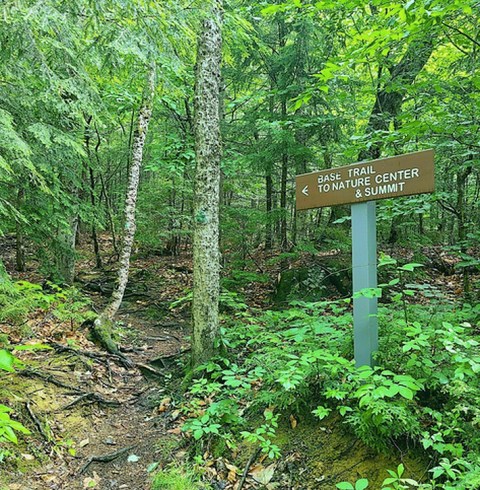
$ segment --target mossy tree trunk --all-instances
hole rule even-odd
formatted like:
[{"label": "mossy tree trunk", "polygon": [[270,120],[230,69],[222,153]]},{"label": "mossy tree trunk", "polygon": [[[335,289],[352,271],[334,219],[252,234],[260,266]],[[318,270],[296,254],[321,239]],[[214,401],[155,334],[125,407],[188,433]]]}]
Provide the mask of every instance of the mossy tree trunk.
[{"label": "mossy tree trunk", "polygon": [[219,329],[219,320],[218,316],[220,260],[219,239],[220,162],[221,158],[220,123],[220,72],[222,37],[221,33],[222,15],[222,0],[212,0],[210,14],[204,20],[198,43],[195,94],[195,146],[196,156],[193,255],[194,281],[192,312],[193,325],[192,344],[192,365],[195,366],[209,359],[216,352],[215,343]]}]

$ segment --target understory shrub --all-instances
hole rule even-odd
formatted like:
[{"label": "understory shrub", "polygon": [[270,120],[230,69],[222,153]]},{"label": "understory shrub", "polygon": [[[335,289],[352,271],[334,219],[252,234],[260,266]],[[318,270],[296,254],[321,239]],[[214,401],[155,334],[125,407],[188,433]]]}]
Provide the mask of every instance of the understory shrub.
[{"label": "understory shrub", "polygon": [[[283,413],[310,411],[321,420],[336,413],[366,445],[381,450],[393,444],[415,446],[429,454],[435,471],[431,473],[431,481],[441,486],[424,488],[473,488],[470,483],[449,487],[449,482],[478,481],[480,445],[480,410],[478,406],[480,359],[479,344],[475,337],[476,327],[472,321],[478,316],[478,309],[448,304],[442,308],[435,300],[421,306],[408,305],[408,317],[404,308],[379,307],[380,345],[376,367],[356,368],[352,359],[352,318],[349,300],[314,303],[294,303],[289,310],[257,312],[242,309],[225,321],[222,341],[229,354],[200,366],[197,379],[192,383],[184,410],[190,416],[183,429],[200,442],[214,438],[223,440],[233,449],[242,438],[257,445],[269,457],[276,458],[281,452],[273,443],[277,417]],[[265,409],[271,414],[255,429],[245,430]],[[444,468],[453,465],[449,472]]]}]

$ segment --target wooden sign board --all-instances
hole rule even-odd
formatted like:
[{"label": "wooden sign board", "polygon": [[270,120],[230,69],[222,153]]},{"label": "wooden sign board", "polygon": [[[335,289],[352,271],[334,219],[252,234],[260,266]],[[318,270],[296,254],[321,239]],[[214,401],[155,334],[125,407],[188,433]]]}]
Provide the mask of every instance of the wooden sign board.
[{"label": "wooden sign board", "polygon": [[434,150],[426,150],[417,152],[315,172],[296,176],[296,204],[297,210],[309,209],[344,204],[352,204],[380,199],[434,192]]}]

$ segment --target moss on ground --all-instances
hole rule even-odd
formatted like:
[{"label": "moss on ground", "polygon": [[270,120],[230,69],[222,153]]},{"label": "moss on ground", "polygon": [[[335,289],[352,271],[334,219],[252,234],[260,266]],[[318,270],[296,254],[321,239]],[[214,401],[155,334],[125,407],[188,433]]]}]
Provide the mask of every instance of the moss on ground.
[{"label": "moss on ground", "polygon": [[342,481],[353,483],[360,478],[367,478],[372,489],[381,488],[384,479],[388,477],[386,469],[395,469],[402,462],[407,470],[405,476],[419,480],[425,475],[427,464],[420,454],[416,454],[412,451],[402,454],[399,449],[392,446],[388,452],[379,453],[366,446],[345,427],[340,417],[333,416],[321,422],[312,418],[299,421],[295,429],[290,428],[290,424],[284,423],[278,428],[276,437],[273,442],[281,447],[283,456],[290,452],[298,453],[299,462],[306,471],[296,472],[302,475],[297,481],[301,488],[312,490],[330,489],[335,488],[335,484]]},{"label": "moss on ground", "polygon": [[200,484],[194,474],[188,470],[177,467],[174,467],[162,470],[155,475],[152,486],[152,490],[195,490],[206,489],[205,486]]}]

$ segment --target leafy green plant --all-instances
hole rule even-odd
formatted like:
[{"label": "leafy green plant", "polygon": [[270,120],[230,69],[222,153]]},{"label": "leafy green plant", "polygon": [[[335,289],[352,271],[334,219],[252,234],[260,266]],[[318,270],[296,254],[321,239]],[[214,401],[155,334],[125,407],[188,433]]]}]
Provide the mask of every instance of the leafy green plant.
[{"label": "leafy green plant", "polygon": [[272,410],[265,410],[263,415],[266,422],[259,427],[258,427],[253,431],[243,431],[239,434],[248,442],[259,446],[262,452],[272,459],[278,458],[280,455],[280,448],[272,442],[272,439],[275,435],[276,430],[278,427],[278,414],[274,414]]},{"label": "leafy green plant", "polygon": [[[273,406],[278,414],[309,410],[321,420],[333,414],[350,427],[359,438],[371,447],[382,449],[391,445],[392,440],[401,445],[408,439],[423,447],[433,459],[449,456],[455,461],[463,458],[464,465],[457,464],[459,477],[468,471],[475,472],[475,455],[480,447],[480,438],[475,436],[480,414],[477,402],[479,358],[478,344],[469,320],[477,315],[471,307],[453,311],[449,308],[440,309],[436,301],[430,308],[407,304],[410,321],[406,322],[403,309],[379,308],[379,321],[382,334],[376,367],[356,368],[352,359],[352,347],[350,301],[308,303],[296,302],[288,310],[257,313],[252,311],[226,318],[224,327],[225,357],[214,359],[199,368],[200,377],[192,383],[186,410],[197,422],[187,422],[187,427],[197,430],[198,437],[227,439],[231,448],[240,437],[258,446],[269,456],[276,457],[278,453],[274,445],[274,426],[265,422],[250,429],[244,427],[257,421],[255,414]],[[398,467],[389,477],[398,479],[386,484],[390,488],[400,485],[410,485]],[[438,486],[450,478],[445,467],[434,483]],[[203,430],[213,423],[213,431]],[[195,399],[199,403],[193,416]]]},{"label": "leafy green plant", "polygon": [[[11,419],[10,415],[12,409],[0,403],[0,444],[5,443],[10,443],[17,444],[18,440],[16,432],[22,433],[27,435],[31,432],[21,424],[21,423]],[[0,371],[15,372],[14,366],[21,364],[21,362],[7,350],[0,350]],[[0,447],[0,462],[10,453]]]},{"label": "leafy green plant", "polygon": [[18,439],[16,433],[18,432],[29,435],[31,432],[20,423],[11,419],[9,414],[12,412],[12,409],[4,405],[0,404],[0,443],[5,442],[10,442],[16,444],[18,443]]},{"label": "leafy green plant", "polygon": [[337,484],[336,483],[336,488],[340,490],[365,490],[369,485],[368,480],[364,478],[357,480],[354,485],[348,482],[341,482]]},{"label": "leafy green plant", "polygon": [[405,470],[404,466],[405,465],[401,464],[397,467],[396,471],[392,470],[387,470],[390,476],[384,480],[382,486],[382,490],[402,490],[407,489],[413,487],[417,487],[420,485],[415,480],[403,477]]}]

